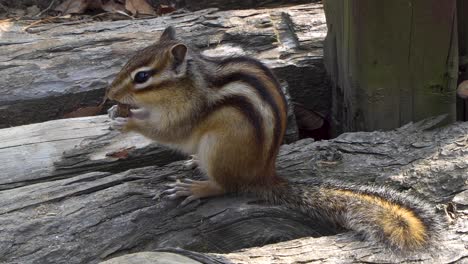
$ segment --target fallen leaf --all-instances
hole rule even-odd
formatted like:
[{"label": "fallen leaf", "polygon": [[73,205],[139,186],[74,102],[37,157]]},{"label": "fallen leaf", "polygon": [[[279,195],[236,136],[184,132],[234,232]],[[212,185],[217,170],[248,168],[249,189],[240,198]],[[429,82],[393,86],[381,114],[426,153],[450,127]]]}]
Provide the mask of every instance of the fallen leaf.
[{"label": "fallen leaf", "polygon": [[31,6],[27,8],[26,9],[27,15],[32,17],[33,16],[38,14],[39,12],[40,14],[40,10],[36,5],[32,5],[34,6]]},{"label": "fallen leaf", "polygon": [[156,13],[152,6],[147,3],[146,0],[127,0],[125,4],[125,8],[135,16],[140,15],[138,14],[152,15],[156,15]]},{"label": "fallen leaf", "polygon": [[22,9],[16,9],[10,8],[8,11],[9,16],[17,17],[21,17],[25,15],[26,13],[26,11]]},{"label": "fallen leaf", "polygon": [[[89,4],[89,0],[67,0],[61,4],[54,9],[54,10],[62,13],[63,14],[80,14],[82,13],[88,8]],[[98,0],[96,1],[100,2],[102,1]]]},{"label": "fallen leaf", "polygon": [[[133,16],[144,15],[156,15],[154,8],[145,0],[67,0],[54,9],[62,14],[81,14],[89,10],[101,10],[110,13],[117,13],[126,15],[128,10]],[[161,12],[166,13],[171,12],[172,8],[168,6]]]},{"label": "fallen leaf", "polygon": [[294,103],[294,111],[296,118],[296,122],[298,127],[299,133],[300,138],[312,138],[316,140],[329,139],[330,137],[330,126],[328,121],[323,115],[318,112],[308,109],[304,106],[298,103]]},{"label": "fallen leaf", "polygon": [[158,12],[156,12],[160,15],[161,15],[173,12],[177,9],[176,8],[172,6],[166,5],[161,5],[163,4],[159,5]]},{"label": "fallen leaf", "polygon": [[88,5],[87,4],[87,9],[98,10],[102,10],[103,5],[102,0],[84,0],[86,1]]},{"label": "fallen leaf", "polygon": [[124,148],[120,149],[116,151],[108,153],[106,153],[106,156],[109,157],[120,159],[124,159],[128,158],[130,152],[131,152],[137,148],[133,146],[134,147]]},{"label": "fallen leaf", "polygon": [[117,2],[113,0],[109,0],[104,4],[102,5],[102,9],[107,12],[114,13],[122,13],[128,16],[125,12],[125,8],[124,4]]},{"label": "fallen leaf", "polygon": [[323,126],[324,120],[324,119],[318,112],[311,110],[308,109],[301,105],[296,103],[294,106],[295,113],[298,125],[298,127],[303,128],[301,129],[313,130],[317,129]]},{"label": "fallen leaf", "polygon": [[5,20],[0,20],[0,32],[4,31],[8,31],[14,24],[15,23],[11,20],[13,19],[3,19]]}]

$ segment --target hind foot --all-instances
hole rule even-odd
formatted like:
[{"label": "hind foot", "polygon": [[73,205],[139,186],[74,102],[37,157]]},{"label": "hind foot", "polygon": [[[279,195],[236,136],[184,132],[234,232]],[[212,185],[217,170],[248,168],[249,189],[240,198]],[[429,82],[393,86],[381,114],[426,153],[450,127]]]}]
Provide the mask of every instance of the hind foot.
[{"label": "hind foot", "polygon": [[181,202],[180,206],[184,206],[188,204],[193,201],[199,200],[200,198],[204,198],[208,197],[221,195],[225,193],[225,192],[222,188],[212,181],[196,181],[188,179],[181,180],[183,181],[178,180],[174,183],[167,186],[170,187],[161,194],[163,195],[167,195],[168,198],[172,200],[185,197],[185,199]]}]

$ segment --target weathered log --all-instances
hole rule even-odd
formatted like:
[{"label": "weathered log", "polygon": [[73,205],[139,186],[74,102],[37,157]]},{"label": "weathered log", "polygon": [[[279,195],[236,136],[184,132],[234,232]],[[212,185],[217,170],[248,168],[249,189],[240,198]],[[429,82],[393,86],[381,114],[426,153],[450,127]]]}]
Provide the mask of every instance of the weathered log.
[{"label": "weathered log", "polygon": [[4,22],[0,28],[0,74],[4,77],[0,78],[0,128],[45,121],[63,117],[81,107],[96,106],[102,101],[106,87],[123,65],[134,52],[154,42],[165,27],[172,25],[176,27],[181,38],[188,41],[208,54],[215,55],[246,54],[260,59],[272,68],[281,80],[288,82],[292,98],[314,110],[326,113],[330,107],[330,94],[322,61],[322,42],[326,32],[326,25],[323,10],[320,3],[273,9],[244,10],[217,12],[213,8],[190,13],[177,13],[152,19],[93,22],[54,23],[44,24],[24,30],[25,25],[18,22]]},{"label": "weathered log", "polygon": [[[8,179],[15,178],[16,174],[1,175],[1,180],[6,183],[0,193],[0,263],[93,263],[130,253],[155,250],[166,247],[178,247],[196,252],[230,253],[200,256],[240,263],[338,262],[386,262],[389,257],[379,245],[369,245],[351,233],[315,238],[307,238],[231,253],[236,250],[304,237],[330,235],[337,232],[326,223],[306,218],[302,215],[278,206],[267,206],[254,197],[232,195],[204,200],[181,208],[177,206],[180,201],[172,201],[159,196],[164,189],[168,176],[199,177],[198,173],[182,169],[181,161],[161,166],[150,166],[123,171],[125,166],[140,167],[150,163],[133,164],[135,160],[157,159],[160,155],[140,150],[147,148],[141,138],[127,143],[134,135],[119,140],[126,149],[136,145],[136,150],[121,154],[118,159],[109,157],[117,173],[112,172],[104,154],[115,149],[118,142],[105,139],[114,133],[107,130],[104,116],[52,121],[42,124],[24,126],[20,129],[40,137],[53,132],[57,142],[27,142],[20,139],[9,147],[1,148],[14,157],[3,164],[22,160],[25,167],[44,151],[44,144],[55,144],[56,153],[43,163],[53,169],[39,171],[45,175],[63,167],[63,162],[74,158],[77,162],[68,166],[92,165],[96,160],[104,166],[96,166],[87,174],[72,173],[59,177],[42,178],[38,181],[23,181],[18,188],[13,184],[8,185]],[[278,159],[279,174],[291,180],[313,179],[317,181],[329,179],[339,179],[363,184],[370,183],[390,185],[401,190],[418,194],[435,203],[455,202],[462,207],[468,204],[466,191],[468,179],[468,123],[459,123],[446,127],[429,130],[441,120],[434,119],[410,125],[389,132],[366,132],[344,134],[333,140],[316,142],[304,140],[282,147]],[[459,220],[447,230],[441,242],[440,256],[418,255],[404,257],[404,261],[415,262],[453,263],[468,257],[464,244],[468,237],[466,227],[467,211],[459,211]],[[12,135],[20,135],[19,128],[0,129],[0,135],[11,135],[1,141],[7,143],[15,139]],[[37,145],[36,152],[13,152],[22,145]],[[100,142],[100,146],[90,149],[90,142]],[[85,131],[98,131],[99,137],[94,134]],[[76,134],[76,138],[70,136],[71,131]],[[61,154],[60,148],[68,151]]]},{"label": "weathered log", "polygon": [[[3,162],[2,170],[0,170],[0,190],[11,189],[16,187],[66,178],[92,171],[119,172],[132,168],[153,165],[164,165],[183,158],[172,151],[151,142],[143,137],[135,134],[121,134],[109,130],[108,118],[104,116],[86,118],[66,119],[0,130],[0,158]],[[118,157],[124,155],[125,159]]]}]

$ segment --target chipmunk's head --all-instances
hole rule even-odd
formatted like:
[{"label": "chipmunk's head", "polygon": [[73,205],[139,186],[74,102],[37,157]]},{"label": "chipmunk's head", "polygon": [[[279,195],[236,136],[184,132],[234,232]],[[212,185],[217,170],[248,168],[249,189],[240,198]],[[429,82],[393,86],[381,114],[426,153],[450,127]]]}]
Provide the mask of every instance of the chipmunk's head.
[{"label": "chipmunk's head", "polygon": [[142,107],[148,110],[157,109],[158,111],[171,109],[176,112],[179,107],[183,107],[196,96],[196,91],[193,86],[193,81],[188,75],[189,51],[188,47],[175,37],[175,30],[172,26],[165,29],[160,38],[156,43],[136,53],[116,76],[107,93],[108,98],[124,104],[128,104],[134,107]]}]

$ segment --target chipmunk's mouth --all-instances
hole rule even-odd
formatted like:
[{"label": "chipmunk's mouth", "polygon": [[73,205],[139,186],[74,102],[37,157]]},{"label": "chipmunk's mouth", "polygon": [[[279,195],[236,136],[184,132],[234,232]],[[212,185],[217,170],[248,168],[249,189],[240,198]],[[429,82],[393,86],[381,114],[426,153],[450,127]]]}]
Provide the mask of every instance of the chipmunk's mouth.
[{"label": "chipmunk's mouth", "polygon": [[150,112],[147,109],[131,104],[118,103],[118,116],[139,119],[146,119],[150,116]]},{"label": "chipmunk's mouth", "polygon": [[131,107],[129,116],[130,118],[141,119],[146,119],[148,118],[150,114],[149,111],[143,108],[132,108]]}]

